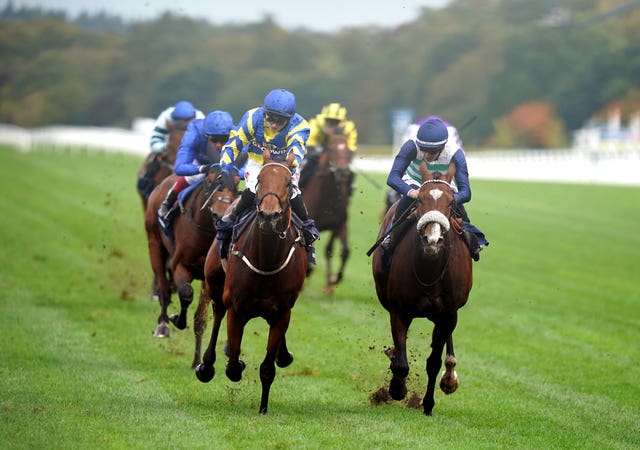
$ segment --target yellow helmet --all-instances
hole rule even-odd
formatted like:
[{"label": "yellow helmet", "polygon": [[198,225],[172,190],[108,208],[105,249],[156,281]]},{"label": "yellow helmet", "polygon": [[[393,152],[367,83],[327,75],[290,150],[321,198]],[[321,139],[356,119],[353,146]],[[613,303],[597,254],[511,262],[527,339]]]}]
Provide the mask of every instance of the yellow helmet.
[{"label": "yellow helmet", "polygon": [[325,119],[332,119],[342,121],[346,119],[347,112],[345,107],[344,107],[339,103],[335,102],[328,105],[324,106],[321,112]]}]

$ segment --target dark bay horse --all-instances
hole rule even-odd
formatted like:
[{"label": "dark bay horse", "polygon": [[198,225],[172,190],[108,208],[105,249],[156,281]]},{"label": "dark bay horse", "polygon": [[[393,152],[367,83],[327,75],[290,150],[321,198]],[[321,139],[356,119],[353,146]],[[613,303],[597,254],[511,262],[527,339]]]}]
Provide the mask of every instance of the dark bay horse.
[{"label": "dark bay horse", "polygon": [[[166,178],[174,173],[174,164],[180,144],[186,129],[167,122],[168,138],[166,151],[162,153],[158,154],[151,152],[144,160],[138,172],[138,183],[137,190],[142,202],[144,212],[146,212],[148,201],[152,191]],[[144,180],[141,184],[140,180]]]},{"label": "dark bay horse", "polygon": [[205,279],[207,288],[214,304],[214,321],[209,345],[203,356],[203,363],[196,368],[196,375],[201,382],[209,382],[214,376],[215,348],[221,321],[227,314],[227,345],[225,351],[228,357],[226,376],[234,382],[240,381],[246,364],[240,359],[241,345],[244,328],[248,321],[257,317],[264,318],[269,326],[266,356],[260,365],[260,376],[262,391],[259,413],[267,413],[269,393],[276,371],[274,363],[281,367],[289,366],[294,359],[287,349],[285,336],[290,322],[291,312],[301,290],[306,276],[307,262],[306,250],[301,244],[301,232],[292,225],[292,212],[289,201],[292,193],[291,158],[284,163],[267,162],[260,171],[257,184],[255,216],[242,232],[230,249],[225,271],[218,250],[217,239],[211,246],[205,264]]},{"label": "dark bay horse", "polygon": [[[386,264],[380,246],[374,252],[372,265],[377,295],[382,306],[389,312],[394,347],[390,352],[392,378],[389,385],[389,395],[396,400],[404,399],[407,392],[405,380],[409,371],[406,348],[407,332],[414,318],[426,318],[434,323],[431,345],[432,350],[427,360],[426,369],[428,380],[427,388],[423,401],[424,414],[431,415],[434,404],[434,393],[436,380],[442,364],[443,349],[446,345],[445,371],[440,381],[440,388],[446,394],[454,393],[460,383],[454,369],[457,362],[454,353],[452,335],[457,323],[457,310],[466,304],[472,285],[472,265],[469,251],[461,236],[461,229],[451,214],[452,193],[450,183],[456,168],[451,164],[447,173],[438,178],[430,175],[423,161],[421,169],[423,183],[420,189],[413,220],[418,222],[399,241],[394,251],[390,266]],[[396,208],[396,203],[386,215],[378,237],[382,236]]]},{"label": "dark bay horse", "polygon": [[[145,219],[151,265],[157,282],[161,309],[154,337],[170,337],[169,320],[179,329],[186,329],[187,321],[186,316],[187,310],[193,299],[194,292],[191,284],[194,279],[205,280],[203,271],[206,255],[216,233],[215,223],[224,213],[227,208],[238,195],[237,186],[239,178],[235,176],[233,184],[223,186],[217,179],[218,169],[209,172],[203,182],[196,186],[184,202],[182,212],[175,217],[172,223],[172,238],[163,232],[157,222],[157,209],[177,177],[174,175],[167,178],[151,193]],[[207,318],[208,297],[202,298],[206,293],[201,287],[199,304],[194,319],[194,329],[196,340],[196,346],[193,363],[194,368],[200,361],[201,341]],[[181,306],[180,313],[169,318],[167,310],[171,300],[171,287],[166,268],[168,262],[177,288]]]},{"label": "dark bay horse", "polygon": [[[309,216],[313,218],[319,231],[330,231],[330,238],[325,248],[326,268],[326,280],[324,293],[330,294],[334,293],[334,288],[343,278],[345,265],[350,253],[348,242],[348,210],[351,193],[351,186],[354,175],[350,168],[351,154],[346,138],[341,135],[332,135],[329,140],[324,151],[319,157],[317,170],[310,178],[303,192],[303,198],[309,212]],[[340,263],[337,273],[333,273],[332,263],[334,244],[337,238],[341,244]]]}]

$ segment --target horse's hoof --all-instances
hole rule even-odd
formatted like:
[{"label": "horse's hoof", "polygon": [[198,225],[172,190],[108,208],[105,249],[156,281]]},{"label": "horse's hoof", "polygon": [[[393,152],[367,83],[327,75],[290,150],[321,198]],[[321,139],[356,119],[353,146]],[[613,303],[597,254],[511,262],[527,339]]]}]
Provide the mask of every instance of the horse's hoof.
[{"label": "horse's hoof", "polygon": [[424,398],[423,401],[423,409],[424,415],[428,416],[432,416],[432,411],[435,405],[435,403],[433,399],[428,399]]},{"label": "horse's hoof", "polygon": [[198,380],[204,383],[210,382],[214,378],[215,372],[215,368],[212,366],[209,367],[202,363],[195,368],[195,373]]},{"label": "horse's hoof", "polygon": [[236,382],[240,381],[242,377],[242,373],[246,366],[243,360],[239,360],[234,364],[229,362],[227,363],[226,372],[225,370],[226,375],[231,381]]},{"label": "horse's hoof", "polygon": [[176,328],[180,330],[184,330],[186,327],[186,320],[180,320],[180,316],[176,314],[175,314],[170,317],[170,321],[173,323]]},{"label": "horse's hoof", "polygon": [[169,338],[170,336],[170,330],[168,324],[165,322],[159,323],[153,335],[154,337],[159,338]]},{"label": "horse's hoof", "polygon": [[396,377],[393,377],[390,382],[388,391],[391,397],[395,400],[401,400],[405,398],[407,393],[407,389],[406,386],[405,379],[400,378]]},{"label": "horse's hoof", "polygon": [[455,370],[452,370],[448,376],[447,371],[443,371],[439,386],[444,393],[448,395],[454,393],[458,388],[460,383],[459,379]]},{"label": "horse's hoof", "polygon": [[279,367],[283,368],[288,366],[293,362],[294,358],[292,353],[288,352],[287,352],[283,354],[278,354],[278,356],[276,359],[276,363]]}]

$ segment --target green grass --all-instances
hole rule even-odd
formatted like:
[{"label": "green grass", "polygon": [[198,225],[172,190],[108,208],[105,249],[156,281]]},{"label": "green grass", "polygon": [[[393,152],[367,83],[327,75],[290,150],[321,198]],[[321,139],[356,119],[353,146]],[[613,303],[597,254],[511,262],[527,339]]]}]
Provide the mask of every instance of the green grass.
[{"label": "green grass", "polygon": [[[262,319],[251,321],[245,333],[242,356],[247,365],[242,382],[232,383],[224,375],[224,358],[219,350],[216,376],[210,384],[199,383],[190,368],[193,349],[192,330],[174,331],[170,340],[152,338],[159,307],[147,299],[151,277],[140,203],[134,188],[140,158],[82,151],[39,151],[26,154],[0,147],[0,231],[0,315],[4,318],[0,340],[0,427],[3,448],[252,448],[261,449],[312,448],[640,448],[640,349],[640,298],[637,277],[640,272],[640,188],[634,187],[505,182],[473,180],[474,199],[468,209],[473,221],[486,233],[491,243],[474,266],[474,285],[469,303],[461,310],[455,339],[461,387],[451,397],[438,392],[432,418],[401,402],[372,406],[368,396],[389,381],[388,361],[382,351],[391,344],[388,317],[375,297],[367,250],[375,239],[384,193],[360,176],[350,215],[352,254],[344,280],[333,297],[322,296],[324,236],[318,243],[319,266],[307,284],[294,310],[287,341],[296,358],[292,366],[277,371],[266,416],[257,415],[260,393],[258,367],[264,356],[267,328]],[[428,321],[414,321],[409,338],[409,390],[423,397],[426,381],[424,369],[432,326]]]}]

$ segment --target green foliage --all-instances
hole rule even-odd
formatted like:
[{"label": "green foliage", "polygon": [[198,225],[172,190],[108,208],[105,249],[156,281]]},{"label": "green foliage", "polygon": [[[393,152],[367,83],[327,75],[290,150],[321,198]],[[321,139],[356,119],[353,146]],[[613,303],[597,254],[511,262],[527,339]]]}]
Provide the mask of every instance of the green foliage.
[{"label": "green foliage", "polygon": [[[638,381],[640,296],[637,291],[640,190],[636,187],[476,181],[469,212],[475,224],[485,231],[491,243],[474,266],[474,285],[469,303],[461,310],[455,337],[461,387],[451,397],[437,392],[433,418],[400,402],[372,406],[369,395],[389,381],[388,361],[382,351],[391,344],[388,317],[375,298],[367,249],[375,240],[384,194],[359,175],[349,218],[352,253],[343,282],[332,298],[321,295],[325,235],[318,242],[319,264],[295,306],[287,342],[296,359],[290,367],[277,370],[267,417],[257,415],[260,389],[258,367],[263,357],[268,327],[258,318],[249,323],[243,342],[243,359],[248,363],[242,381],[234,384],[225,378],[222,345],[218,348],[217,375],[209,385],[198,382],[189,367],[193,348],[192,330],[173,331],[170,340],[155,340],[151,335],[160,308],[147,298],[151,279],[139,200],[133,183],[141,160],[132,156],[43,149],[26,154],[0,147],[0,226],[4,237],[0,252],[0,313],[4,320],[0,343],[0,427],[4,448],[379,448],[638,448]],[[426,380],[424,368],[432,326],[425,320],[415,320],[409,335],[409,392],[423,397]],[[372,175],[381,183],[384,175]]]},{"label": "green foliage", "polygon": [[[529,101],[551,103],[567,133],[583,124],[596,111],[640,88],[638,81],[640,30],[640,8],[630,7],[618,14],[609,13],[610,3],[593,0],[564,0],[557,2],[454,0],[444,9],[423,8],[418,20],[394,29],[354,27],[330,35],[305,31],[286,31],[270,16],[255,24],[214,26],[169,12],[154,20],[125,26],[104,13],[93,18],[84,16],[73,22],[55,15],[47,16],[28,9],[23,15],[8,5],[0,14],[0,121],[30,126],[54,123],[128,126],[136,116],[155,117],[163,108],[181,98],[191,99],[201,110],[227,109],[236,117],[261,102],[266,91],[279,85],[297,93],[299,112],[310,118],[328,101],[344,102],[357,125],[362,144],[391,142],[390,109],[401,107],[412,108],[418,117],[436,113],[454,123],[463,123],[475,114],[479,119],[465,133],[465,143],[483,146],[496,131],[492,125]],[[542,23],[557,8],[568,11],[569,21],[553,28]]]}]

